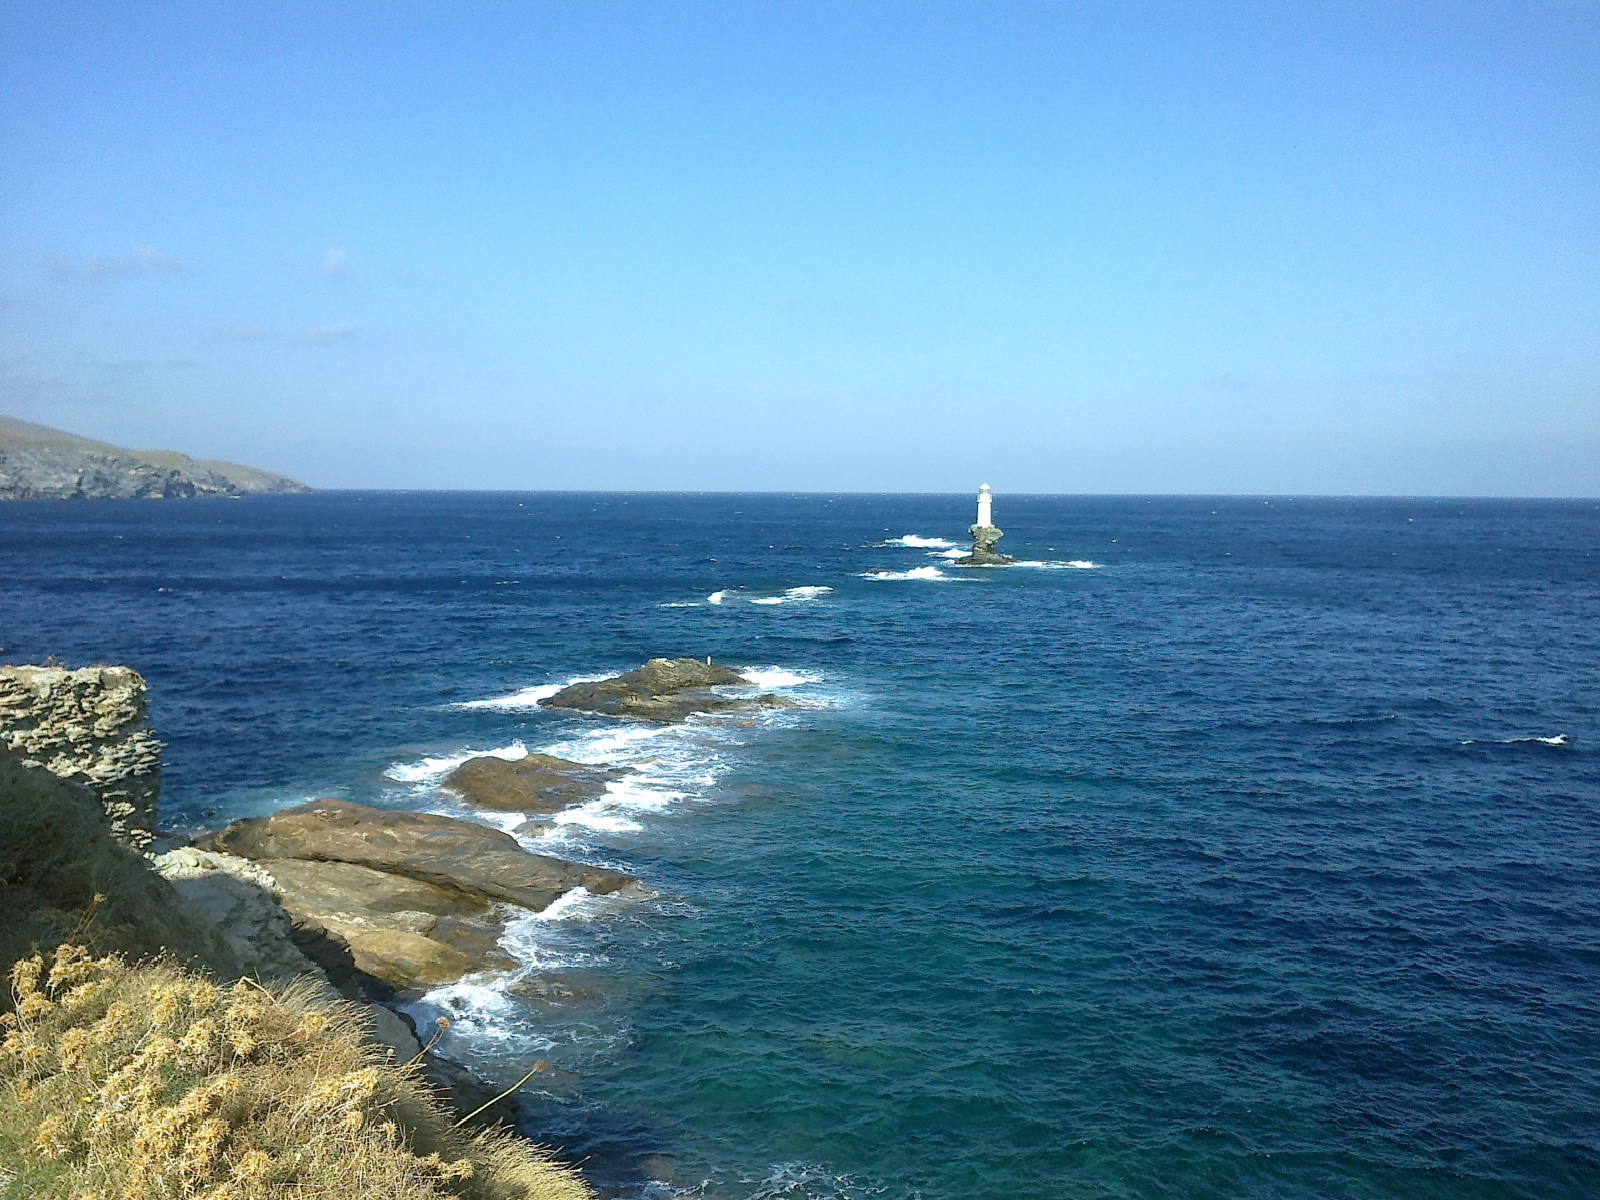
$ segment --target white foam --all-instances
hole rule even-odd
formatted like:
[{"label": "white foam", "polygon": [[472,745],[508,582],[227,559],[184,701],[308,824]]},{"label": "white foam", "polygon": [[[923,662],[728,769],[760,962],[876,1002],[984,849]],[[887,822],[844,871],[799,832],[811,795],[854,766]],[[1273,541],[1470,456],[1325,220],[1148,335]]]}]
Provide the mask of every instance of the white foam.
[{"label": "white foam", "polygon": [[664,602],[657,605],[658,608],[671,609],[695,607],[699,606],[700,602],[689,602],[675,601],[673,602]]},{"label": "white foam", "polygon": [[814,673],[797,672],[774,666],[762,666],[758,667],[739,667],[738,671],[752,686],[762,690],[770,690],[791,688],[820,681],[821,675]]},{"label": "white foam", "polygon": [[821,585],[807,585],[787,589],[780,595],[745,596],[739,593],[743,590],[725,589],[706,597],[710,604],[722,605],[730,600],[742,600],[752,605],[765,606],[776,606],[789,603],[814,601],[834,590],[830,587]]},{"label": "white foam", "polygon": [[1012,562],[1012,567],[1055,570],[1078,569],[1100,569],[1102,565],[1089,560],[1043,561],[1032,560]]},{"label": "white foam", "polygon": [[[443,1016],[449,1019],[451,1038],[464,1037],[479,1048],[509,1050],[521,1052],[552,1049],[556,1043],[525,1028],[526,1015],[519,1003],[494,981],[470,977],[456,983],[430,990],[418,1002],[404,1006],[424,1032],[433,1024],[436,1017]],[[537,964],[539,969],[549,969],[563,964],[550,961],[540,962],[532,946],[519,946],[514,952],[520,960]]]},{"label": "white foam", "polygon": [[473,758],[489,756],[511,761],[519,760],[527,756],[528,752],[523,742],[517,740],[506,746],[484,750],[467,750],[456,754],[430,757],[411,763],[398,763],[391,766],[384,773],[388,778],[404,783],[425,783],[439,780],[459,766]]},{"label": "white foam", "polygon": [[535,920],[546,922],[575,919],[587,914],[585,902],[598,899],[584,887],[580,885],[562,894],[541,911],[532,915]]},{"label": "white foam", "polygon": [[555,814],[553,821],[557,832],[573,832],[560,830],[560,826],[571,826],[599,833],[618,834],[639,832],[644,828],[632,814],[660,811],[686,799],[688,793],[670,784],[677,781],[662,778],[658,773],[643,769],[607,783],[605,794],[601,797]]},{"label": "white foam", "polygon": [[953,560],[968,557],[971,552],[967,549],[957,547],[955,548],[938,551],[930,551],[928,556],[942,559]]},{"label": "white foam", "polygon": [[[1566,747],[1569,743],[1569,739],[1564,733],[1548,737],[1541,737],[1535,736],[1498,739],[1491,739],[1490,744],[1508,745],[1529,744],[1534,744],[1552,747]],[[1477,739],[1465,739],[1460,742],[1461,746],[1480,744]]]},{"label": "white foam", "polygon": [[566,685],[557,683],[533,686],[508,695],[458,703],[450,707],[462,709],[489,709],[510,711],[536,708],[539,702],[556,694]]},{"label": "white foam", "polygon": [[864,572],[861,577],[868,579],[882,581],[903,581],[914,580],[937,581],[949,581],[953,578],[945,574],[940,568],[933,566],[925,566],[899,572],[885,571]]},{"label": "white foam", "polygon": [[954,547],[958,544],[948,539],[911,534],[907,534],[896,538],[889,539],[880,544],[887,546],[902,546],[912,548],[945,548]]},{"label": "white foam", "polygon": [[577,683],[592,682],[608,678],[608,675],[590,675],[573,676],[561,682],[534,685],[507,695],[452,704],[446,707],[454,709],[482,709],[504,711],[518,711],[535,709],[544,700]]},{"label": "white foam", "polygon": [[591,729],[573,738],[546,746],[541,752],[591,765],[610,763],[626,764],[627,760],[640,754],[646,749],[644,744],[665,738],[672,738],[678,731],[675,727],[618,725]]},{"label": "white foam", "polygon": [[576,826],[596,833],[621,834],[642,832],[643,827],[638,821],[613,811],[608,811],[602,802],[597,801],[558,813],[554,818],[555,826]]}]

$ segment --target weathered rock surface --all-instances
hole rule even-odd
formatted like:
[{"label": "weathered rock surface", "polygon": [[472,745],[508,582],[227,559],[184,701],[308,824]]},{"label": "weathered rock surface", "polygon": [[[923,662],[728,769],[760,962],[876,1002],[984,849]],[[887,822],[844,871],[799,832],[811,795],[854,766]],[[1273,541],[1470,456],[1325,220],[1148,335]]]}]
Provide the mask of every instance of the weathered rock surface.
[{"label": "weathered rock surface", "polygon": [[231,463],[194,459],[173,451],[135,451],[7,417],[0,417],[0,500],[189,498],[267,493],[302,493],[312,490],[297,482],[276,474]]},{"label": "weathered rock surface", "polygon": [[113,834],[129,844],[142,847],[151,841],[160,783],[160,744],[147,728],[146,683],[138,673],[126,667],[89,667],[71,671],[55,667],[12,666],[0,668],[0,742],[24,760],[37,761],[56,776],[86,785],[98,797],[107,814]]},{"label": "weathered rock surface", "polygon": [[271,986],[310,980],[328,1001],[343,999],[362,1004],[373,1024],[375,1037],[400,1061],[414,1057],[421,1049],[408,1023],[383,1004],[367,1003],[379,976],[363,977],[348,948],[322,928],[297,921],[278,900],[277,880],[263,868],[240,857],[184,846],[155,857],[150,864],[173,888],[187,914],[212,929],[237,960],[239,972]]},{"label": "weathered rock surface", "polygon": [[712,689],[748,684],[748,680],[730,668],[708,664],[694,659],[657,659],[651,659],[640,668],[606,680],[573,684],[541,702],[546,707],[571,709],[656,723],[678,722],[694,714],[752,710],[764,707],[788,707],[792,702],[771,694],[754,698],[726,696]]},{"label": "weathered rock surface", "polygon": [[35,945],[49,949],[70,938],[100,953],[121,953],[137,960],[164,952],[222,975],[237,974],[241,964],[208,923],[191,915],[172,886],[155,874],[144,856],[114,836],[98,797],[85,784],[58,776],[33,760],[22,758],[0,743],[0,972]]},{"label": "weathered rock surface", "polygon": [[430,987],[453,982],[472,972],[487,969],[510,969],[517,964],[498,947],[504,924],[493,906],[456,890],[351,863],[282,859],[271,863],[281,905],[304,920],[313,920],[347,944],[357,969],[402,990]]},{"label": "weathered rock surface", "polygon": [[625,772],[603,767],[595,767],[554,756],[534,753],[516,761],[490,756],[475,757],[460,765],[443,780],[443,786],[476,807],[496,811],[550,814],[597,798],[605,793],[607,783]]},{"label": "weathered rock surface", "polygon": [[271,875],[275,896],[299,926],[321,932],[348,951],[355,970],[403,991],[450,983],[475,970],[507,968],[515,964],[499,949],[503,903],[537,911],[579,885],[594,894],[608,894],[634,883],[623,873],[529,853],[508,835],[485,826],[435,815],[377,809],[337,800],[319,800],[269,816],[237,822],[198,843],[203,849],[252,860]]},{"label": "weathered rock surface", "polygon": [[952,565],[960,567],[971,566],[996,566],[1012,564],[1014,559],[998,552],[997,545],[1004,536],[1003,530],[991,525],[981,525],[973,524],[968,531],[973,541],[972,553],[966,558],[955,560]]}]

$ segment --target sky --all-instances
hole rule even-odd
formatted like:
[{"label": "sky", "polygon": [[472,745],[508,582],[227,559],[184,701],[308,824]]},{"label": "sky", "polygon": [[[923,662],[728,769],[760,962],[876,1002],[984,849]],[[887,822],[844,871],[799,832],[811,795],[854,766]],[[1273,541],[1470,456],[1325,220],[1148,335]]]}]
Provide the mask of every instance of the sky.
[{"label": "sky", "polygon": [[965,492],[986,480],[999,492],[1600,496],[1600,3],[871,2],[191,3],[0,1],[0,412],[121,444],[246,462],[327,487]]}]

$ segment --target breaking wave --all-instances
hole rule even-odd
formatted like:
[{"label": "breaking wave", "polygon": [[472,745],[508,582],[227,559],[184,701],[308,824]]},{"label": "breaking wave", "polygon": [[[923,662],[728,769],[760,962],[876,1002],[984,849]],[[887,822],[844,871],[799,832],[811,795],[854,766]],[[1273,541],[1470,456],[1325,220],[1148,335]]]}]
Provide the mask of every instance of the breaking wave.
[{"label": "breaking wave", "polygon": [[908,533],[899,537],[886,540],[878,545],[885,546],[899,546],[911,548],[934,549],[953,548],[959,544],[946,538],[930,537]]},{"label": "breaking wave", "polygon": [[913,580],[936,581],[953,581],[958,578],[946,574],[937,566],[923,566],[904,571],[893,571],[883,570],[863,572],[861,578],[879,581],[902,581]]},{"label": "breaking wave", "polygon": [[528,749],[520,739],[503,746],[481,750],[464,750],[456,754],[428,757],[409,763],[397,763],[386,769],[384,773],[387,778],[404,783],[433,783],[442,779],[456,768],[472,758],[490,756],[512,761],[527,757]]},{"label": "breaking wave", "polygon": [[[814,601],[832,592],[834,588],[824,585],[807,585],[788,588],[779,594],[745,594],[742,589],[723,589],[707,597],[707,603],[719,606],[729,602],[742,602],[759,606],[776,606],[790,603]],[[690,607],[694,605],[677,602],[659,607]]]},{"label": "breaking wave", "polygon": [[1534,744],[1550,747],[1564,747],[1569,745],[1569,738],[1564,734],[1558,734],[1553,736],[1545,737],[1534,736],[1497,739],[1465,739],[1460,742],[1462,746],[1483,744],[1504,745]]}]

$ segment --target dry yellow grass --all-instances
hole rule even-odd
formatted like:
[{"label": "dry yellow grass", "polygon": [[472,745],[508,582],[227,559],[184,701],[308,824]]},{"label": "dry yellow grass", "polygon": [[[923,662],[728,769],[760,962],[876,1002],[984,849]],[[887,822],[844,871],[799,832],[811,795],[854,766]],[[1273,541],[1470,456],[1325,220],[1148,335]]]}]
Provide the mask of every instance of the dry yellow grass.
[{"label": "dry yellow grass", "polygon": [[48,959],[37,955],[17,961],[11,973],[12,1010],[0,1016],[0,1197],[47,1200],[159,1200],[194,1197],[210,1200],[418,1200],[456,1196],[470,1200],[585,1200],[593,1195],[576,1175],[510,1134],[458,1130],[410,1069],[382,1066],[354,1010],[321,1006],[296,987],[275,994],[245,981],[225,988],[168,963],[135,966],[67,944]]}]

